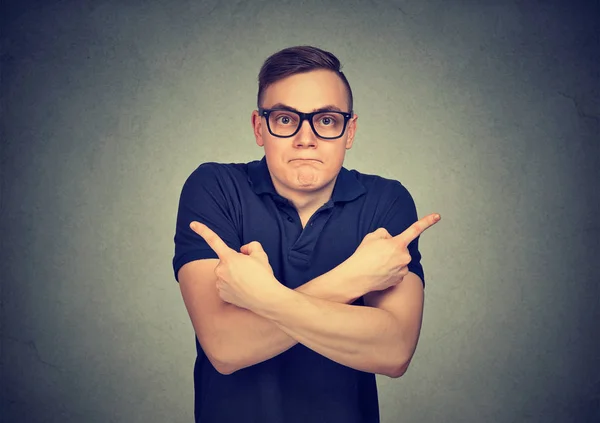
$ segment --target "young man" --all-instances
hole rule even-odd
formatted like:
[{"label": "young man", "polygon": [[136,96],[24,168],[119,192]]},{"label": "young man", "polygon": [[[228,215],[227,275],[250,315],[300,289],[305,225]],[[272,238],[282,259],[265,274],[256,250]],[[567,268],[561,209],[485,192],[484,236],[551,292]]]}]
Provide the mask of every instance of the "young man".
[{"label": "young man", "polygon": [[264,148],[263,160],[240,164],[204,163],[197,168],[183,185],[175,235],[174,271],[196,334],[197,357],[194,371],[196,423],[254,422],[259,423],[378,423],[379,415],[375,373],[397,378],[404,373],[414,353],[421,328],[424,280],[417,237],[440,218],[433,214],[418,221],[415,206],[410,194],[399,182],[342,168],[346,150],[352,147],[357,126],[351,89],[336,57],[318,48],[304,46],[282,50],[266,60],[259,74],[258,110],[252,113],[252,124],[257,145]]}]

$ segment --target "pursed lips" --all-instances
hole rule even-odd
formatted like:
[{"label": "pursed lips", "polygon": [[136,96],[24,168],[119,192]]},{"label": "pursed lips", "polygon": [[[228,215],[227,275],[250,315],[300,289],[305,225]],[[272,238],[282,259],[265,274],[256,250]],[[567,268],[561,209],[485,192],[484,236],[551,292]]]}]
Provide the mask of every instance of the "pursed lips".
[{"label": "pursed lips", "polygon": [[293,159],[290,161],[307,161],[316,162],[320,162],[320,161],[316,159],[304,158],[296,158],[298,159]]}]

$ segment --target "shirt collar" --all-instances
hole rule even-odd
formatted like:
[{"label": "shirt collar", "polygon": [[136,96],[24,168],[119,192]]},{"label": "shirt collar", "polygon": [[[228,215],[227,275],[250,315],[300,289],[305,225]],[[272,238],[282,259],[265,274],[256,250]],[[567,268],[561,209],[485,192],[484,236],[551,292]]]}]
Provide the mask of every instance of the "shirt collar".
[{"label": "shirt collar", "polygon": [[[352,172],[342,167],[337,177],[331,199],[334,203],[339,202],[349,202],[359,197],[366,192],[364,185],[360,182]],[[248,179],[253,190],[258,196],[266,193],[276,197],[280,197],[276,191],[273,184],[266,160],[266,155],[259,161],[253,161],[248,164]]]}]

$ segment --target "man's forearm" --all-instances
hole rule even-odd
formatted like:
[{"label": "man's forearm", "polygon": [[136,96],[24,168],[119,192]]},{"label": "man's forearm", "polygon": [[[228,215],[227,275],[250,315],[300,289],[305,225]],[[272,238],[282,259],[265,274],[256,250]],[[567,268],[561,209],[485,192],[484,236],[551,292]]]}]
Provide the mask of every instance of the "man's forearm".
[{"label": "man's forearm", "polygon": [[[222,314],[218,318],[220,346],[221,355],[220,359],[224,364],[228,373],[256,364],[271,358],[289,349],[298,342],[291,337],[276,324],[270,320],[251,311],[227,304]],[[304,296],[318,298],[328,303],[348,304],[365,294],[357,284],[349,284],[347,275],[343,271],[343,265],[340,265],[330,271],[300,286],[295,291]]]},{"label": "man's forearm", "polygon": [[336,303],[289,290],[285,290],[280,298],[271,302],[267,309],[255,310],[258,314],[274,322],[288,335],[309,348],[334,361],[354,369],[396,377],[401,375],[412,353],[409,343],[404,341],[401,326],[396,318],[388,311],[373,307],[360,307]]}]

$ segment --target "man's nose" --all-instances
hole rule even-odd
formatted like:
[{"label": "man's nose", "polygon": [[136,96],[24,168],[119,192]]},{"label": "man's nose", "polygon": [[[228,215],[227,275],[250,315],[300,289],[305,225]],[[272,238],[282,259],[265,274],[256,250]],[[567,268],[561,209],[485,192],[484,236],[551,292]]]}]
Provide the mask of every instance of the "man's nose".
[{"label": "man's nose", "polygon": [[295,142],[296,146],[301,147],[314,147],[317,143],[317,139],[316,135],[313,131],[309,121],[303,121],[299,130],[295,138],[296,138]]}]

